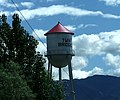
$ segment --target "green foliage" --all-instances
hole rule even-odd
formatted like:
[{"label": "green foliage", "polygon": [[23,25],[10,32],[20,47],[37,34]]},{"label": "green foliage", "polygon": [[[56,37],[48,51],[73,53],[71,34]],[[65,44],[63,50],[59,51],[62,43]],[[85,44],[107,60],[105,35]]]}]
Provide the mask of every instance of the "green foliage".
[{"label": "green foliage", "polygon": [[22,79],[22,76],[20,76],[21,70],[20,72],[20,67],[17,63],[16,65],[15,63],[10,61],[11,62],[7,62],[5,65],[1,64],[0,67],[0,100],[34,100],[35,98],[35,94],[34,96],[31,90],[28,86],[25,80]]},{"label": "green foliage", "polygon": [[[51,93],[50,91],[52,98],[51,96],[52,100],[65,100],[65,92],[63,87],[63,83],[58,81],[52,81],[55,83],[51,84]],[[50,100],[51,100],[51,99],[50,98]]]},{"label": "green foliage", "polygon": [[[8,95],[12,94],[11,95],[12,98],[17,97],[19,98],[14,100],[17,100],[24,100],[24,97],[21,99],[23,94],[27,99],[27,96],[31,95],[31,97],[33,96],[29,93],[31,93],[29,89],[31,89],[34,94],[36,94],[35,100],[63,100],[64,96],[62,85],[59,84],[50,79],[48,79],[48,73],[45,69],[44,67],[44,63],[46,62],[42,55],[38,52],[36,52],[36,48],[38,44],[38,41],[25,30],[23,26],[21,26],[21,20],[18,15],[19,14],[14,14],[12,18],[12,26],[10,26],[7,22],[7,17],[4,15],[3,14],[0,18],[0,63],[2,67],[1,66],[0,72],[1,76],[0,77],[3,77],[4,80],[0,79],[1,85],[0,85],[3,92],[0,92],[4,94],[1,94],[1,98],[4,97],[5,92],[8,88],[10,94],[6,94]],[[15,65],[13,62],[12,65],[10,61],[16,62],[18,65]],[[20,72],[17,67],[19,64],[20,68],[21,72]],[[7,66],[4,70],[3,66],[4,67]],[[14,86],[10,85],[13,84],[14,84]],[[4,89],[3,86],[3,85],[5,85]],[[2,81],[3,82],[5,83],[2,84]],[[11,99],[9,100],[13,100],[15,99]]]}]

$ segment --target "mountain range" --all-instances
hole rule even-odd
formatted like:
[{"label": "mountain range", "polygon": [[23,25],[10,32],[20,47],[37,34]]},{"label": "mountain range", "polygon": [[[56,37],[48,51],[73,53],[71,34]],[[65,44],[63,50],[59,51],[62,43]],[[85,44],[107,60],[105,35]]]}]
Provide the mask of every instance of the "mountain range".
[{"label": "mountain range", "polygon": [[[120,77],[111,76],[105,75],[94,75],[96,76],[92,76],[85,79],[74,79],[74,84],[75,94],[76,100],[120,100]],[[73,100],[71,99],[70,88],[70,84],[69,82],[71,81],[67,80],[64,80],[66,93],[66,100]]]}]

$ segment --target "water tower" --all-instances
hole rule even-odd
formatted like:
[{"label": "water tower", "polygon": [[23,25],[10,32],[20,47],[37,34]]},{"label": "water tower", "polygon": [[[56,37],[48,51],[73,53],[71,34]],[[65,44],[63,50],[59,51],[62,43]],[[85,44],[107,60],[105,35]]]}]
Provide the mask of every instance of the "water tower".
[{"label": "water tower", "polygon": [[48,58],[48,71],[50,74],[50,78],[52,75],[52,66],[57,67],[55,68],[59,68],[59,79],[61,82],[61,68],[66,67],[68,64],[69,75],[71,87],[71,92],[72,100],[75,100],[75,97],[73,83],[73,79],[72,68],[71,64],[72,56],[74,56],[74,53],[72,47],[72,35],[74,35],[74,33],[70,31],[66,28],[63,26],[62,25],[59,21],[57,25],[56,25],[50,30],[46,33],[44,34],[47,38],[47,52],[45,56]]}]

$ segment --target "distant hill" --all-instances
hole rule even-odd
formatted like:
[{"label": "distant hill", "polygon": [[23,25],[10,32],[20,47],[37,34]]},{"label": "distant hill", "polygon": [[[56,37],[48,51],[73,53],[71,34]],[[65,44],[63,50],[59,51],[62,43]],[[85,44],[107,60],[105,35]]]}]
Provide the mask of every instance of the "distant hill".
[{"label": "distant hill", "polygon": [[[94,75],[96,76],[92,76],[85,79],[75,79],[74,82],[75,92],[76,100],[120,100],[120,77],[109,76],[101,75]],[[70,97],[71,99],[69,92],[70,92],[69,88],[70,90],[69,82],[68,80],[64,80],[66,92],[66,95],[67,99],[65,100],[71,100]]]}]

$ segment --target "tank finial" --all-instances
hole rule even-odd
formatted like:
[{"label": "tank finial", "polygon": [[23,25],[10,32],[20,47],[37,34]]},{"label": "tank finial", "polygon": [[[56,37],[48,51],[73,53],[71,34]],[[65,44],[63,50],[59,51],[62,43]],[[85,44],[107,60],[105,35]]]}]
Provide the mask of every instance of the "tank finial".
[{"label": "tank finial", "polygon": [[58,23],[59,24],[60,24],[59,20]]}]

